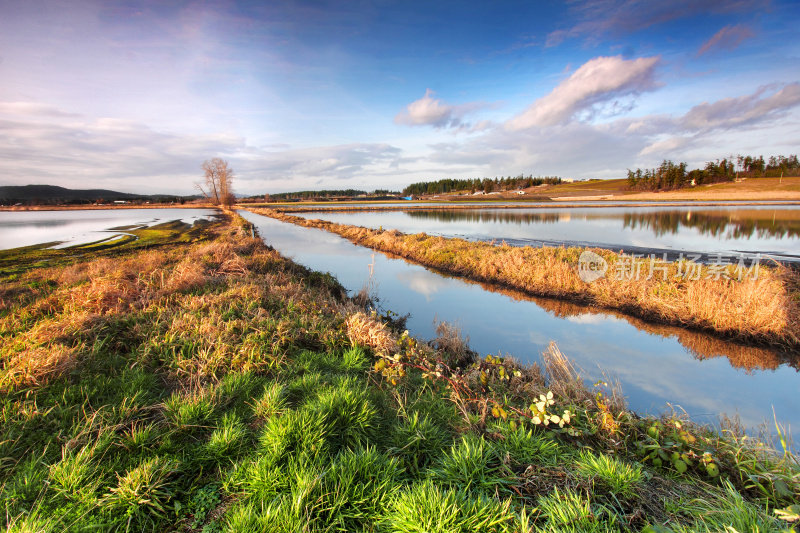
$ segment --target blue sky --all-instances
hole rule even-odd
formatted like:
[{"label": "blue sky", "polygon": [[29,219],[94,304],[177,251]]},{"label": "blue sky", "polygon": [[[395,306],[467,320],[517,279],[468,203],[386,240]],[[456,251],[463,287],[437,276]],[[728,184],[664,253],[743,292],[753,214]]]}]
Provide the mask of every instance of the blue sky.
[{"label": "blue sky", "polygon": [[632,0],[591,0],[587,2],[391,2],[111,2],[0,0],[0,184],[48,183],[71,187],[99,187],[141,192],[191,193],[205,158],[227,158],[236,173],[235,190],[241,195],[318,188],[400,188],[411,182],[432,179],[528,174],[573,177],[623,177],[627,168],[656,165],[664,157],[695,165],[731,154],[794,154],[800,152],[800,4],[794,1],[738,0],[656,2]]}]

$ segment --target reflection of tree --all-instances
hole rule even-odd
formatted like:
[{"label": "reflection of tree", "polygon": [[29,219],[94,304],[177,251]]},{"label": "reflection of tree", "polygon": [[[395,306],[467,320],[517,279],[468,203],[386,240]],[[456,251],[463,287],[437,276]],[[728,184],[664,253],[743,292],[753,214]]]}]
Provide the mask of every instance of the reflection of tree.
[{"label": "reflection of tree", "polygon": [[[676,234],[683,228],[692,228],[704,234],[718,238],[743,239],[772,237],[783,238],[800,238],[800,210],[784,209],[765,210],[749,209],[736,210],[707,210],[703,211],[683,210],[644,212],[632,212],[621,214],[600,212],[596,213],[580,213],[588,220],[604,219],[609,220],[622,219],[624,229],[642,229],[651,231],[658,237],[668,234]],[[519,225],[543,223],[553,224],[567,220],[576,215],[566,212],[537,212],[501,211],[470,209],[445,209],[410,210],[405,212],[410,218],[433,220],[444,222],[502,223]]]},{"label": "reflection of tree", "polygon": [[776,210],[716,211],[670,211],[627,213],[623,214],[623,228],[628,229],[648,229],[658,236],[670,233],[675,234],[683,227],[697,230],[701,233],[719,238],[742,239],[773,237],[783,238],[792,237],[800,237],[800,210]]},{"label": "reflection of tree", "polygon": [[560,213],[525,213],[505,211],[500,212],[496,211],[473,210],[469,209],[460,210],[448,209],[437,209],[433,210],[414,210],[406,211],[407,216],[417,219],[423,219],[447,222],[513,223],[518,225],[534,223],[556,223],[566,216]]}]

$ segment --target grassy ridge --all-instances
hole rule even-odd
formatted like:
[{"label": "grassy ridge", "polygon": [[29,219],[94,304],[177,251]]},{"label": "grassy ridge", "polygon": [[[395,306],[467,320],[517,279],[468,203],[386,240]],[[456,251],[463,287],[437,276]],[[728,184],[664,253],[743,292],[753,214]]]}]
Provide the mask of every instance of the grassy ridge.
[{"label": "grassy ridge", "polygon": [[[706,266],[670,263],[666,271],[656,270],[649,280],[650,261],[644,258],[628,265],[624,256],[605,250],[593,249],[608,262],[607,276],[592,283],[582,281],[578,273],[579,256],[586,249],[557,247],[516,247],[417,234],[409,235],[394,231],[377,230],[319,220],[309,220],[275,211],[253,209],[257,213],[304,226],[325,229],[361,245],[400,256],[437,269],[472,279],[506,286],[532,295],[560,298],[618,310],[648,320],[712,332],[725,337],[795,349],[800,345],[800,275],[787,268],[761,265],[757,273],[748,270],[742,273],[742,282],[733,271],[735,265],[728,266],[727,272],[733,280],[716,275]],[[697,280],[678,279],[679,269],[696,268]],[[627,276],[617,276],[615,272],[622,272]]]},{"label": "grassy ridge", "polygon": [[673,531],[715,531],[729,525],[739,531],[782,531],[788,524],[773,513],[800,497],[800,475],[795,457],[752,446],[739,434],[723,438],[672,418],[643,420],[626,411],[612,390],[586,390],[565,358],[553,346],[542,370],[491,357],[479,361],[451,327],[439,326],[439,337],[428,345],[394,329],[390,319],[362,311],[347,299],[334,279],[299,267],[251,237],[243,221],[226,214],[226,220],[204,227],[202,239],[146,250],[133,248],[114,257],[76,258],[68,265],[37,267],[4,278],[0,316],[0,484],[3,526],[9,531],[378,531],[417,532],[606,531],[633,530],[669,523]]}]

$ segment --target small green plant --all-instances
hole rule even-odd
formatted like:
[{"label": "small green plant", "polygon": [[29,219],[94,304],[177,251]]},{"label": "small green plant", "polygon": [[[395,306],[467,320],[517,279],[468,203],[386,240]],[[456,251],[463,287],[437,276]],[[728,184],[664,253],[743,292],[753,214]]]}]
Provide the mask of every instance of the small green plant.
[{"label": "small green plant", "polygon": [[631,498],[635,496],[637,487],[642,480],[641,465],[628,463],[607,455],[596,455],[588,451],[582,451],[575,461],[576,472],[581,476],[590,479],[601,488],[621,498]]},{"label": "small green plant", "polygon": [[66,498],[79,501],[85,501],[92,498],[100,483],[100,469],[96,461],[96,446],[88,444],[76,452],[69,452],[65,451],[62,460],[50,467],[50,474],[51,486],[55,492]]},{"label": "small green plant", "polygon": [[277,382],[272,382],[264,387],[262,395],[255,400],[251,405],[254,415],[261,419],[265,419],[282,414],[287,409],[286,394],[284,386]]},{"label": "small green plant", "polygon": [[193,515],[192,528],[196,529],[203,525],[212,510],[214,510],[219,503],[221,499],[218,485],[212,483],[197,490],[189,504],[189,508]]},{"label": "small green plant", "polygon": [[427,415],[413,412],[411,414],[403,418],[395,425],[391,440],[393,445],[388,449],[392,455],[400,458],[409,471],[416,474],[433,462],[452,441],[451,433],[434,422]]},{"label": "small green plant", "polygon": [[537,504],[538,509],[544,519],[542,531],[587,532],[607,532],[618,531],[617,516],[606,507],[590,501],[589,496],[571,490],[561,491],[556,487],[552,492],[540,498]]},{"label": "small green plant", "polygon": [[192,394],[175,393],[164,402],[165,412],[166,418],[177,427],[183,429],[192,429],[206,425],[211,418],[214,412],[215,406],[209,394],[201,392],[197,392]]},{"label": "small green plant", "polygon": [[205,453],[212,459],[218,461],[235,458],[248,435],[247,428],[233,412],[228,412],[223,417],[219,426],[211,434],[204,446]]},{"label": "small green plant", "polygon": [[368,392],[363,383],[353,378],[345,378],[331,388],[321,391],[315,399],[305,406],[311,411],[312,416],[318,417],[326,426],[329,443],[334,453],[344,447],[354,448],[368,445],[374,435],[376,420],[376,410],[370,400]]},{"label": "small green plant", "polygon": [[673,419],[665,422],[655,421],[644,421],[644,434],[636,443],[637,452],[644,462],[648,462],[657,468],[667,469],[682,476],[689,470],[704,474],[707,478],[716,479],[720,475],[719,462],[716,458],[712,449],[706,449],[702,447],[705,441],[686,429],[682,422]]},{"label": "small green plant", "polygon": [[121,511],[127,517],[129,522],[134,519],[147,519],[149,515],[165,519],[167,512],[167,503],[173,497],[174,489],[170,480],[178,471],[178,464],[173,460],[163,457],[154,457],[145,460],[118,478],[117,484],[102,500],[104,507],[114,511]]},{"label": "small green plant", "polygon": [[507,491],[511,481],[511,474],[503,463],[496,448],[482,437],[472,434],[463,435],[461,441],[453,445],[449,452],[445,453],[436,466],[432,468],[431,475],[432,479],[444,484],[469,490],[486,491],[493,494],[496,490]]},{"label": "small green plant", "polygon": [[500,428],[503,436],[495,444],[499,451],[508,455],[512,463],[519,465],[542,464],[552,465],[556,463],[560,454],[559,444],[547,435],[548,434],[521,427],[512,428],[507,424]]},{"label": "small green plant", "polygon": [[427,480],[412,486],[398,495],[382,522],[387,531],[403,533],[511,533],[515,531],[517,518],[511,507],[511,498],[503,501],[475,494],[464,489],[438,487],[434,482]]}]

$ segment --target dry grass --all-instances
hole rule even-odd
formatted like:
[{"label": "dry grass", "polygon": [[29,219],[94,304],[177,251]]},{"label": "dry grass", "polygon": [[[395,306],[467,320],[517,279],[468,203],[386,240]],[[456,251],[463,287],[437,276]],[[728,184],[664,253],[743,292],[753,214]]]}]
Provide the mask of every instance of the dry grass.
[{"label": "dry grass", "polygon": [[368,315],[363,312],[359,312],[349,315],[345,322],[347,335],[351,342],[354,344],[372,348],[376,354],[385,355],[389,355],[397,351],[397,343],[391,332],[386,325],[374,317]]},{"label": "dry grass", "polygon": [[324,229],[340,235],[357,244],[393,254],[450,273],[519,290],[529,295],[559,298],[616,310],[654,322],[707,331],[726,337],[751,342],[795,348],[800,345],[800,300],[797,289],[797,273],[781,266],[769,267],[761,265],[756,279],[708,279],[709,267],[700,267],[700,280],[677,280],[679,264],[670,262],[665,281],[660,270],[648,280],[649,260],[640,260],[636,266],[642,274],[635,280],[616,275],[617,271],[635,272],[634,267],[627,268],[624,257],[609,251],[592,249],[608,262],[607,276],[590,284],[582,281],[578,273],[579,255],[585,249],[556,247],[517,247],[431,236],[424,234],[406,235],[396,231],[382,231],[318,220],[309,220],[268,210],[256,210],[262,214],[299,225]]},{"label": "dry grass", "polygon": [[[339,304],[328,296],[327,288],[308,286],[306,270],[288,261],[234,225],[211,242],[163,247],[153,251],[136,251],[115,259],[101,258],[64,267],[31,270],[15,283],[21,287],[38,284],[49,288],[35,291],[31,300],[9,301],[9,309],[0,316],[0,390],[5,391],[44,384],[72,369],[94,353],[111,347],[128,350],[135,349],[142,360],[155,359],[170,366],[176,378],[190,380],[221,375],[230,369],[259,371],[274,366],[290,346],[318,348],[335,342],[341,334],[326,318]],[[272,360],[261,355],[266,345],[275,356]],[[144,317],[132,324],[128,317]]]}]

